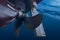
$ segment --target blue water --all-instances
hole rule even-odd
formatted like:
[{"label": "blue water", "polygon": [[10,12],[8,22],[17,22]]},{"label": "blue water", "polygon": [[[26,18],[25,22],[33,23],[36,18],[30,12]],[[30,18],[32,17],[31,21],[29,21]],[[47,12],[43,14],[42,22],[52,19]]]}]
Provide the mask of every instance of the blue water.
[{"label": "blue water", "polygon": [[[15,20],[12,22],[8,26],[2,28],[0,28],[0,40],[60,40],[59,36],[60,37],[60,15],[58,14],[57,13],[59,13],[59,9],[54,8],[54,9],[51,9],[50,6],[48,7],[47,8],[43,7],[44,5],[46,6],[44,3],[40,3],[40,4],[38,4],[38,8],[40,9],[38,10],[43,15],[43,25],[46,33],[46,37],[42,37],[42,38],[36,38],[34,37],[34,30],[28,30],[24,27],[23,23],[21,27],[21,32],[19,36],[19,38],[17,38],[14,36],[14,23],[15,23]],[[53,14],[51,14],[52,12],[51,11],[54,11]],[[46,10],[50,10],[46,12]],[[56,10],[54,10],[54,9],[56,9]],[[45,0],[46,1],[46,0]],[[53,1],[54,1],[54,0]],[[42,5],[42,6],[41,6]],[[41,8],[40,7],[41,7]],[[50,9],[49,8],[50,8]],[[56,13],[55,13],[56,12]]]}]

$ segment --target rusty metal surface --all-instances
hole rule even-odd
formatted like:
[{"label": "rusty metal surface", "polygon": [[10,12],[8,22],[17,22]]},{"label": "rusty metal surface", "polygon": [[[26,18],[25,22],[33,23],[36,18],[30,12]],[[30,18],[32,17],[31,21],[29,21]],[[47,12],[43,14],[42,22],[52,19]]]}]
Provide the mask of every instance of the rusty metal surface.
[{"label": "rusty metal surface", "polygon": [[1,5],[0,6],[0,26],[3,26],[9,23],[12,19],[16,17],[17,13],[9,8],[9,7]]}]

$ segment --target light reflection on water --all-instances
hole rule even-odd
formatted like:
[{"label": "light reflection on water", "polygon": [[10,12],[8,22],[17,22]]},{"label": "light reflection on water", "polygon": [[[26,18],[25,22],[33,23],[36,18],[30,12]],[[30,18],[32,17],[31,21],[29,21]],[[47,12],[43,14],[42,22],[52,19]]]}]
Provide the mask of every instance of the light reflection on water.
[{"label": "light reflection on water", "polygon": [[[41,12],[43,15],[46,15],[51,17],[55,19],[59,19],[60,20],[60,4],[59,3],[57,3],[57,1],[56,0],[54,1],[54,0],[52,0],[52,2],[51,2],[51,0],[50,0],[50,2],[46,0],[43,1],[40,4],[38,4],[38,8],[40,9],[38,11]],[[52,2],[55,2],[55,4],[53,3]],[[46,3],[45,1],[47,1]],[[53,6],[52,4],[54,4]],[[59,4],[59,7],[58,4]],[[55,4],[57,4],[55,5]],[[47,4],[48,3],[48,4]],[[51,3],[52,3],[52,4]]]}]

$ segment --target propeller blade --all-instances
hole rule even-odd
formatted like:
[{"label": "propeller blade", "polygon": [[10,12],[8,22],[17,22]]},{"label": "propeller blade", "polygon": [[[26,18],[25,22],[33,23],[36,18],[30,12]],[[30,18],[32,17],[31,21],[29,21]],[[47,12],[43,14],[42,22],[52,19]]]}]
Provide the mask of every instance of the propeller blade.
[{"label": "propeller blade", "polygon": [[26,17],[24,21],[24,24],[26,28],[31,29],[35,29],[36,28],[41,24],[43,16],[40,14],[37,15],[32,17]]}]

